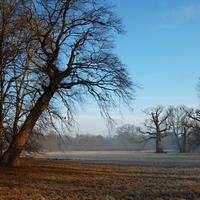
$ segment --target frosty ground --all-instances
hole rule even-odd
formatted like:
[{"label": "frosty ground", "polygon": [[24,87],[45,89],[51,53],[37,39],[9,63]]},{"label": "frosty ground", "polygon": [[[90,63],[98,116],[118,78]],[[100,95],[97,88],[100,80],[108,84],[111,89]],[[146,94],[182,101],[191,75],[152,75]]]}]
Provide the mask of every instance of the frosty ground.
[{"label": "frosty ground", "polygon": [[29,199],[40,200],[60,200],[64,199],[69,200],[124,200],[144,199],[155,200],[164,199],[173,200],[200,199],[200,153],[184,154],[171,152],[162,154],[156,154],[152,152],[120,152],[104,151],[94,152],[67,151],[65,152],[46,152],[35,156],[35,158],[22,158],[22,163],[20,168],[10,168],[0,167],[0,200],[14,199],[23,200]]},{"label": "frosty ground", "polygon": [[76,163],[93,163],[112,164],[130,166],[136,166],[169,167],[200,167],[200,153],[186,153],[170,152],[158,154],[151,151],[94,151],[58,151],[56,152],[44,152],[41,154],[35,156],[35,158],[45,159],[53,161],[59,161],[68,162],[70,161]]}]

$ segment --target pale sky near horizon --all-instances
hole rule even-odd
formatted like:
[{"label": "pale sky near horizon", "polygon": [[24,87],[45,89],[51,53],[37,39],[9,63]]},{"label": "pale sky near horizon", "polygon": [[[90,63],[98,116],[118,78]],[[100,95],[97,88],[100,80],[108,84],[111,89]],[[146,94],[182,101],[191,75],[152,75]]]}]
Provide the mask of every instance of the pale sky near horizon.
[{"label": "pale sky near horizon", "polygon": [[[140,84],[143,89],[136,89],[136,99],[133,105],[134,110],[133,114],[125,111],[122,122],[118,121],[118,126],[125,124],[141,125],[142,121],[147,117],[140,110],[150,107],[155,107],[159,104],[167,107],[170,105],[176,106],[183,105],[196,108],[200,105],[200,99],[197,95],[196,85],[200,76],[200,0],[106,0],[116,5],[115,11],[123,20],[125,26],[126,34],[116,38],[116,47],[115,51],[119,56],[123,63],[126,64],[133,80]],[[101,117],[97,106],[93,105],[87,105],[84,112],[80,111],[76,119],[80,126],[80,133],[84,134],[107,135],[108,133],[105,121]]]}]

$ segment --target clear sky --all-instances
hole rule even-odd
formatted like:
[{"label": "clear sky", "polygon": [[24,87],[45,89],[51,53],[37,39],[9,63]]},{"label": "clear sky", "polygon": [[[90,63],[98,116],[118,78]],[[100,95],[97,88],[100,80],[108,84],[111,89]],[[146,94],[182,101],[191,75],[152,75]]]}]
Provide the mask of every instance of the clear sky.
[{"label": "clear sky", "polygon": [[[123,121],[118,121],[120,126],[127,123],[139,126],[146,117],[141,111],[143,109],[160,105],[166,106],[173,105],[175,106],[184,105],[195,108],[199,106],[200,100],[197,95],[196,85],[200,76],[200,0],[106,0],[116,5],[115,11],[123,20],[125,26],[126,34],[116,38],[116,52],[119,56],[122,62],[126,64],[131,74],[132,79],[140,84],[143,89],[136,89],[137,96],[133,105],[134,109],[134,114],[124,111]],[[97,107],[93,104],[87,106],[84,112],[80,112],[76,119],[80,125],[80,133],[87,134],[85,133],[107,135],[107,130],[106,125],[100,115]],[[117,115],[115,119],[120,119]]]}]

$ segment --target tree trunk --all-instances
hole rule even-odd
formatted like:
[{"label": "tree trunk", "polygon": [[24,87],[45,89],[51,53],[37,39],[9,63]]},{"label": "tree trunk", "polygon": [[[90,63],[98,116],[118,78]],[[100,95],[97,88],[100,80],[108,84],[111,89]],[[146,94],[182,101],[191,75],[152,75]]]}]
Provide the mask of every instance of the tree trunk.
[{"label": "tree trunk", "polygon": [[12,141],[7,151],[5,152],[4,153],[1,158],[1,164],[2,166],[6,166],[15,167],[20,165],[20,156],[21,152],[26,144],[28,140],[34,126],[36,122],[41,115],[44,110],[48,107],[49,102],[51,99],[53,95],[53,92],[48,90],[44,92],[38,100],[28,116],[22,127],[18,134],[14,136]]},{"label": "tree trunk", "polygon": [[183,141],[183,153],[187,153],[188,152],[187,145],[187,136],[185,128],[184,127]]},{"label": "tree trunk", "polygon": [[156,142],[156,153],[163,153],[162,145],[161,140],[161,136],[159,135],[157,135]]},{"label": "tree trunk", "polygon": [[1,31],[0,42],[0,159],[2,155],[3,145],[2,145],[3,143],[3,111],[4,95],[4,88],[3,71],[3,37],[4,33],[3,35],[3,30]]}]

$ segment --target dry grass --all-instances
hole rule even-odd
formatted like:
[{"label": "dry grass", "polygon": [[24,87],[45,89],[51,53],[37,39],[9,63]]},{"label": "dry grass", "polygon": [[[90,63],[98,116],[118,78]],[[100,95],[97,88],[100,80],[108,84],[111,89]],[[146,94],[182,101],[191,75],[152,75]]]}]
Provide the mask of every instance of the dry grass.
[{"label": "dry grass", "polygon": [[55,200],[62,199],[79,200],[88,200],[95,199],[99,200],[128,199],[177,199],[181,200],[186,199],[200,199],[200,168],[164,168],[141,166],[121,166],[105,164],[82,164],[52,162],[33,160],[23,160],[21,168],[0,168],[0,200],[16,200],[14,199],[25,200],[29,199],[38,200],[44,200],[48,199]]}]

